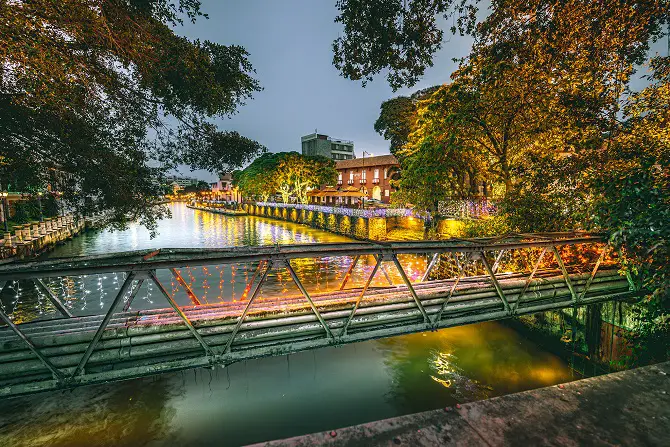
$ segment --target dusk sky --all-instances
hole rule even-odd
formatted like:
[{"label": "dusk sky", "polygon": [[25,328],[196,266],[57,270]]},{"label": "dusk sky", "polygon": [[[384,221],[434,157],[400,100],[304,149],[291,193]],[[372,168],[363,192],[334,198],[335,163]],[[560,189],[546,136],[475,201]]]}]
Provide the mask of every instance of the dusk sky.
[{"label": "dusk sky", "polygon": [[[189,22],[176,28],[176,32],[191,39],[207,40],[226,45],[236,44],[244,47],[250,54],[249,58],[256,71],[256,76],[264,90],[255,94],[232,118],[217,121],[222,129],[234,130],[265,145],[272,152],[301,151],[300,137],[316,130],[332,137],[354,141],[357,156],[361,156],[363,150],[375,155],[389,153],[388,142],[375,132],[373,126],[378,116],[380,104],[387,99],[423,88],[447,82],[457,65],[451,59],[466,56],[469,52],[472,41],[470,37],[453,36],[447,30],[443,47],[435,57],[435,63],[415,88],[392,92],[383,74],[363,88],[361,82],[344,79],[332,64],[332,42],[341,32],[341,25],[333,22],[337,15],[335,0],[256,0],[234,1],[202,0],[202,10],[209,15],[209,19],[200,18],[194,25]],[[205,171],[191,171],[186,167],[180,170],[181,174],[214,181],[215,176]],[[667,53],[667,42],[656,42],[651,52]],[[482,2],[480,16],[486,12],[486,2]],[[645,84],[639,80],[631,84],[634,88]],[[450,24],[444,23],[443,29],[448,30]]]},{"label": "dusk sky", "polygon": [[[273,1],[263,0],[225,1],[203,0],[203,11],[209,15],[209,19],[199,19],[195,24],[187,23],[175,31],[192,39],[210,40],[224,45],[237,44],[246,48],[259,80],[264,90],[258,93],[230,119],[219,121],[220,128],[234,130],[265,145],[272,152],[301,151],[300,137],[315,131],[334,137],[354,141],[356,154],[360,156],[363,150],[376,155],[389,153],[387,142],[374,131],[373,125],[378,116],[380,104],[386,99],[422,88],[447,82],[456,65],[450,58],[466,56],[469,51],[472,39],[448,35],[442,49],[435,60],[435,66],[427,72],[420,84],[413,89],[393,92],[382,75],[363,89],[360,83],[343,78],[332,64],[332,43],[341,31],[341,25],[333,22],[337,14],[334,0],[291,0]],[[211,180],[215,177],[201,170],[190,173],[186,167],[180,173]]]}]

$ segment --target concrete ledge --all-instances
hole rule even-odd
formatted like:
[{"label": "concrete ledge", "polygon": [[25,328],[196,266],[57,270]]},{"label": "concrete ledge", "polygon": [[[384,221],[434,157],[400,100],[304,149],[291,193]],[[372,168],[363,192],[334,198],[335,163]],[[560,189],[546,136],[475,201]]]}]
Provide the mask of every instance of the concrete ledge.
[{"label": "concrete ledge", "polygon": [[670,446],[670,362],[582,380],[570,383],[464,404],[457,408],[448,408],[383,420],[337,430],[264,443],[255,445],[272,447],[329,445],[336,446],[424,446],[447,445],[472,446],[495,446],[518,445],[529,447],[541,445],[564,446],[603,445],[644,446]]}]

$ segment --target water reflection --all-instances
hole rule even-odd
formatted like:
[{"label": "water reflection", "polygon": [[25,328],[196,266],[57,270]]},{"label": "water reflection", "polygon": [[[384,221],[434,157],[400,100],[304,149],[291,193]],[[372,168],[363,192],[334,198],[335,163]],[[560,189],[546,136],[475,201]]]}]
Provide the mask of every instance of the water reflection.
[{"label": "water reflection", "polygon": [[[291,356],[253,360],[211,370],[202,369],[62,392],[2,400],[0,407],[0,445],[23,446],[139,445],[156,446],[191,445],[207,446],[238,445],[335,428],[553,384],[569,379],[569,370],[563,362],[507,328],[492,322],[296,354]],[[343,237],[295,224],[251,217],[233,218],[190,210],[176,204],[172,219],[161,222],[159,238],[151,241],[146,231],[134,226],[126,232],[88,234],[58,249],[53,256],[62,256],[157,247],[205,247],[282,242],[327,242],[347,240]],[[239,300],[250,271],[238,266],[210,266],[206,269],[182,269],[182,276],[206,302],[214,302],[224,295]],[[111,299],[107,284],[118,284],[124,277],[112,274],[85,278],[66,278],[60,288],[77,310],[87,313],[104,306]],[[308,287],[323,290],[338,284],[350,258],[325,258],[319,261],[301,260],[295,264],[300,275],[315,278]],[[13,315],[28,318],[54,309],[29,286],[36,302],[19,301],[17,290],[7,289],[3,294],[3,304],[16,309]],[[286,273],[276,273],[269,287],[282,291],[295,291]],[[136,307],[160,305],[156,291],[147,287]],[[372,260],[363,260],[352,281],[362,282],[372,268]],[[425,260],[419,258],[401,260],[417,272],[425,268]],[[176,285],[165,275],[165,284]],[[385,281],[380,274],[379,285]]]}]

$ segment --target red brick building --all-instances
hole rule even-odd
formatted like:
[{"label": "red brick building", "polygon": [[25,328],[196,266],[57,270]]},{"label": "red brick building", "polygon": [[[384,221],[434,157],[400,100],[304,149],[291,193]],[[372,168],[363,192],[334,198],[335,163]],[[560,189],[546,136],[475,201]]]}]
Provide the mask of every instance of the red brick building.
[{"label": "red brick building", "polygon": [[378,200],[384,203],[389,203],[391,194],[393,190],[390,184],[390,180],[389,169],[398,166],[398,162],[395,156],[391,155],[380,155],[382,156],[365,157],[347,160],[336,161],[336,168],[338,172],[338,179],[337,186],[340,188],[351,186],[355,187],[365,194],[367,199],[371,199]]}]

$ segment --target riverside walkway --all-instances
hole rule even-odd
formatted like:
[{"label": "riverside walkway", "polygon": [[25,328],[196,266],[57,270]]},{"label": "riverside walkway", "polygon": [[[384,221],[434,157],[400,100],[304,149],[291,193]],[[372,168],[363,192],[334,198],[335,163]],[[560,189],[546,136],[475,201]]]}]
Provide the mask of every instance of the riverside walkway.
[{"label": "riverside walkway", "polygon": [[[134,378],[190,368],[223,366],[246,359],[289,354],[305,350],[479,322],[510,318],[520,315],[635,297],[628,280],[620,275],[601,235],[579,233],[509,235],[497,238],[415,242],[314,244],[216,249],[165,249],[0,265],[0,291],[5,281],[32,281],[62,314],[62,318],[17,323],[1,308],[0,317],[7,326],[0,329],[0,397]],[[186,267],[251,264],[253,273],[241,300],[202,304],[181,275]],[[112,274],[124,277],[112,292],[113,300],[90,315],[73,317],[52,279]],[[328,290],[307,290],[295,269],[303,259],[348,257],[352,259],[339,285]],[[135,311],[127,310],[145,281],[157,288],[164,307]],[[297,288],[298,295],[284,292],[261,296],[260,291],[271,271],[287,273]],[[410,279],[406,273],[406,256],[424,256],[430,261],[421,277]],[[366,256],[375,266],[362,283],[350,284],[351,274],[357,263]],[[156,274],[160,270],[169,271],[177,285],[169,292]],[[180,292],[192,302],[189,306],[178,306],[176,296]],[[376,278],[386,278],[386,285],[370,286]],[[396,282],[388,272],[393,268]]]},{"label": "riverside walkway", "polygon": [[584,446],[588,445],[667,446],[670,429],[670,362],[586,379],[570,383],[513,394],[442,409],[388,419],[320,433],[257,444],[253,447],[300,447],[323,445],[346,447],[361,446],[510,446],[514,445],[535,446]]}]

